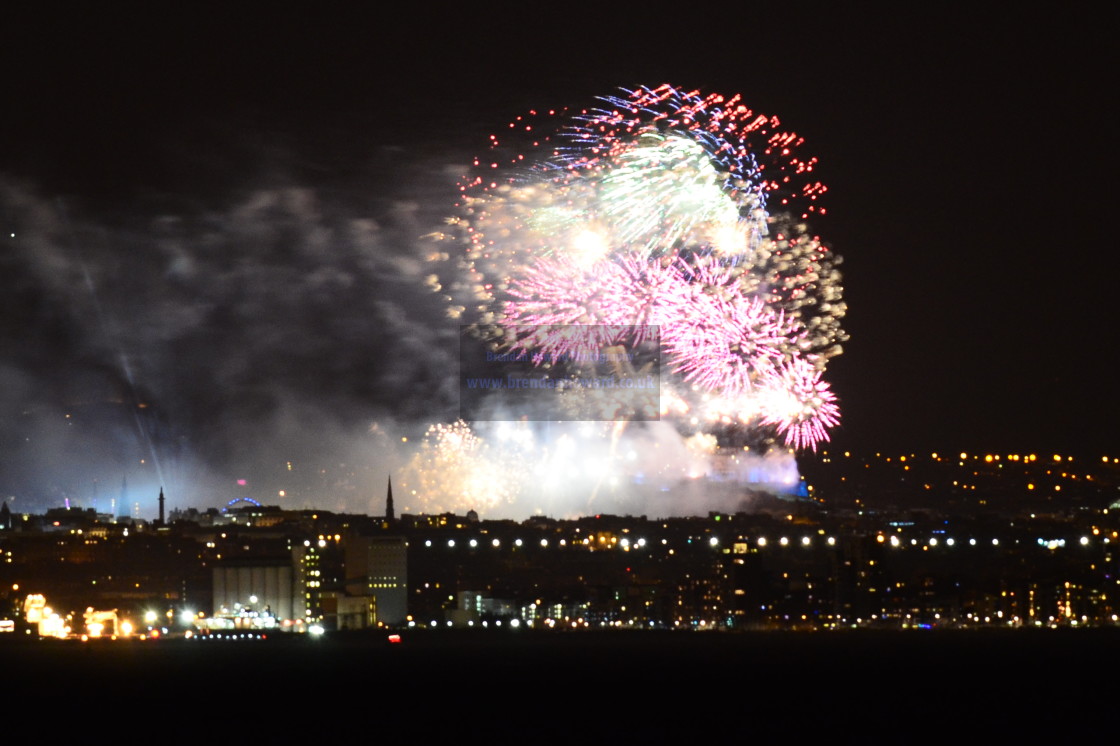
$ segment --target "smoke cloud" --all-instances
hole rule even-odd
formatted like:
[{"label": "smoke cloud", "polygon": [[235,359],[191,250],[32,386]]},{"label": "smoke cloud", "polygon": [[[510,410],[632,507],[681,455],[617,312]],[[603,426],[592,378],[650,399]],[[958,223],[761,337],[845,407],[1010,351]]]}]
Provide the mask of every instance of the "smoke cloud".
[{"label": "smoke cloud", "polygon": [[104,210],[80,198],[59,198],[11,177],[0,177],[0,219],[4,233],[0,381],[0,413],[4,418],[0,495],[22,511],[37,510],[64,502],[127,514],[134,508],[119,501],[141,502],[141,515],[150,515],[161,483],[173,505],[207,507],[244,495],[264,502],[366,510],[379,503],[396,454],[386,447],[386,428],[408,432],[408,423],[440,418],[457,407],[455,381],[448,376],[456,360],[458,327],[444,322],[435,298],[422,287],[424,217],[414,199],[377,200],[289,183],[232,191],[209,205],[197,200],[133,201]]}]

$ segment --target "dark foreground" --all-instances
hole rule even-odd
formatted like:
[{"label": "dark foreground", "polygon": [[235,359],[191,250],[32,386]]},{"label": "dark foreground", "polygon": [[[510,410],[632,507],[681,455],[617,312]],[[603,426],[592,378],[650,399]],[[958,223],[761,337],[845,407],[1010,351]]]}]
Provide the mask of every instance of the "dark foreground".
[{"label": "dark foreground", "polygon": [[329,732],[341,740],[355,735],[381,741],[391,731],[417,743],[434,732],[490,734],[499,743],[526,738],[534,742],[604,742],[607,737],[651,737],[656,742],[694,742],[697,737],[755,738],[763,735],[801,739],[840,733],[879,739],[955,740],[968,735],[992,736],[1091,733],[1110,727],[1116,672],[1120,670],[1120,630],[1053,630],[773,633],[574,632],[570,633],[406,632],[400,645],[389,645],[385,634],[315,638],[274,636],[266,640],[186,640],[93,642],[0,640],[1,675],[8,715],[19,719],[26,705],[42,701],[66,716],[50,724],[76,734],[120,727],[154,727],[172,741],[220,739],[233,733],[281,741]]}]

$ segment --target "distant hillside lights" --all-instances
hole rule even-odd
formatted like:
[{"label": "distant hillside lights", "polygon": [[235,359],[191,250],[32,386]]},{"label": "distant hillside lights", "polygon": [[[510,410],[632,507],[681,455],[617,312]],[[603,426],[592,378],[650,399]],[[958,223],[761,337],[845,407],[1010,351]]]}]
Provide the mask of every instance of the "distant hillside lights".
[{"label": "distant hillside lights", "polygon": [[[1004,461],[1028,463],[1037,462],[1039,457],[1036,453],[1026,454],[971,454],[966,451],[961,451],[958,455],[958,460],[962,462],[973,460],[982,460],[987,463]],[[876,452],[873,457],[888,462],[896,461],[904,463],[908,460],[912,460],[920,458],[916,453],[902,454],[895,456],[885,455],[881,452]],[[1054,463],[1075,462],[1075,457],[1071,455],[1052,454],[1051,459]],[[950,458],[938,452],[930,452],[929,459],[936,462],[944,462]],[[1101,463],[1120,465],[1120,457],[1110,457],[1106,455],[1101,457]],[[832,463],[833,455],[827,450],[821,450],[821,463]],[[852,458],[852,452],[845,451],[841,454],[845,458]]]}]

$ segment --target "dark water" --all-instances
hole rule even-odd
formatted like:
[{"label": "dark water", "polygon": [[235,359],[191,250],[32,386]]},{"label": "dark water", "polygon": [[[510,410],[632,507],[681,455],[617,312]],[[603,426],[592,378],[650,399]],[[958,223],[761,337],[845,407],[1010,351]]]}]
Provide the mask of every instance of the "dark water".
[{"label": "dark water", "polygon": [[339,737],[389,727],[410,739],[484,731],[504,744],[507,740],[599,742],[640,736],[658,742],[695,742],[697,738],[816,737],[828,734],[911,740],[1083,734],[1111,730],[1116,675],[1120,670],[1120,630],[1011,630],[993,631],[778,633],[554,633],[444,632],[404,633],[401,645],[389,645],[384,634],[313,638],[275,636],[266,640],[174,640],[89,643],[11,639],[0,641],[3,683],[9,714],[44,698],[67,716],[53,725],[83,732],[86,723],[155,723],[173,741],[237,732],[284,742],[328,728]]}]

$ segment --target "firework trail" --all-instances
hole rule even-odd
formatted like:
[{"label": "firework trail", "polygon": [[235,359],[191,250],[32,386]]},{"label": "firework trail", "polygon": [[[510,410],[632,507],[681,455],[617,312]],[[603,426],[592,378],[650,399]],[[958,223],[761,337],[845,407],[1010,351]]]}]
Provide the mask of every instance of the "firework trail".
[{"label": "firework trail", "polygon": [[[816,449],[839,422],[839,408],[822,374],[847,337],[840,324],[845,314],[837,256],[808,229],[807,220],[826,212],[818,203],[827,190],[813,175],[816,159],[799,153],[804,140],[773,117],[753,112],[736,96],[705,95],[665,85],[602,97],[597,107],[576,111],[532,112],[511,122],[505,135],[492,135],[488,157],[476,159],[472,173],[460,184],[461,199],[447,235],[462,248],[439,255],[452,266],[431,283],[445,293],[450,312],[494,348],[535,354],[542,365],[559,356],[617,348],[636,350],[660,333],[661,412],[689,442],[727,445],[780,443],[788,449]],[[608,453],[622,452],[618,430],[612,432]]]}]

